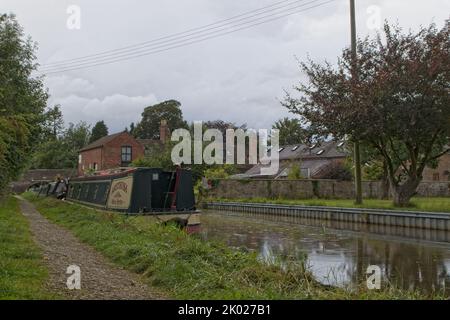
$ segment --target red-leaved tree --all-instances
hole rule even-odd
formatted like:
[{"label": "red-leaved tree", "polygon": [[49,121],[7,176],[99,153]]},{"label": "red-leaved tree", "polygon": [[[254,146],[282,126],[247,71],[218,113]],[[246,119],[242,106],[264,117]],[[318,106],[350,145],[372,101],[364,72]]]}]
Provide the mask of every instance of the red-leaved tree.
[{"label": "red-leaved tree", "polygon": [[440,31],[434,24],[427,28],[422,28],[416,33],[411,32],[405,33],[398,27],[385,24],[384,33],[373,39],[358,40],[356,66],[357,73],[352,77],[353,63],[350,49],[345,50],[336,67],[328,63],[323,65],[310,61],[301,64],[302,71],[306,73],[309,81],[296,87],[300,97],[294,97],[288,94],[283,104],[293,113],[300,115],[305,124],[312,124],[323,134],[331,134],[338,138],[346,137],[372,147],[384,161],[387,168],[390,187],[396,206],[407,206],[422,179],[423,172],[426,167],[435,165],[438,159],[450,149],[448,145],[450,133],[450,100],[449,96],[450,80],[450,59],[449,20]]}]

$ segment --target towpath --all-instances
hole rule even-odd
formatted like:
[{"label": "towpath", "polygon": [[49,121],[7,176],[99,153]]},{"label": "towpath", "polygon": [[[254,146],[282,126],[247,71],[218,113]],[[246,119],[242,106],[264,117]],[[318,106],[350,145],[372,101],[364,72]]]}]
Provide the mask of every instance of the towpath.
[{"label": "towpath", "polygon": [[[48,289],[67,299],[122,300],[140,300],[159,299],[162,298],[142,282],[138,275],[131,273],[112,264],[92,248],[82,243],[69,231],[52,223],[39,213],[31,203],[18,196],[22,213],[29,221],[31,231],[35,241],[43,251],[44,260],[49,271]],[[80,279],[81,289],[68,290],[67,281],[71,274],[66,274],[68,266],[78,266],[80,270]]]}]

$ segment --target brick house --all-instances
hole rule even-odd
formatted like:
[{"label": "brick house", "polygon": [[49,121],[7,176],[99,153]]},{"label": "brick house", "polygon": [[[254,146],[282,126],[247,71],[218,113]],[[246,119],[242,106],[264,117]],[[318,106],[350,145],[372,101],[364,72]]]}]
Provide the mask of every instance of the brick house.
[{"label": "brick house", "polygon": [[81,176],[89,170],[97,171],[122,167],[126,167],[133,161],[143,156],[144,152],[143,146],[137,142],[133,136],[127,132],[120,132],[102,138],[90,144],[79,151],[79,157],[78,172]]},{"label": "brick house", "polygon": [[155,150],[155,146],[162,148],[166,141],[170,139],[170,131],[165,120],[162,120],[160,128],[160,140],[142,139],[136,139],[126,131],[106,136],[88,145],[79,151],[78,172],[80,176],[89,171],[98,171],[112,169],[122,167],[127,167],[134,161]]},{"label": "brick house", "polygon": [[424,172],[423,173],[423,180],[426,181],[432,181],[441,182],[450,181],[450,150],[448,153],[442,156],[439,160],[439,162],[437,168],[425,168]]}]

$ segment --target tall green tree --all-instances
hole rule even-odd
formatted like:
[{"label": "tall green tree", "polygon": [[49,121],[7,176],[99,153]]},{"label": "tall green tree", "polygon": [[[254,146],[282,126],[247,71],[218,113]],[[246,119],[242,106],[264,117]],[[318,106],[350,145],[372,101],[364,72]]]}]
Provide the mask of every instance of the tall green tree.
[{"label": "tall green tree", "polygon": [[104,121],[103,120],[97,122],[92,129],[91,135],[90,136],[89,143],[91,143],[98,140],[103,137],[108,136],[108,129]]},{"label": "tall green tree", "polygon": [[303,121],[314,124],[317,130],[341,138],[348,136],[374,149],[386,165],[390,187],[396,206],[407,206],[422,179],[422,175],[425,167],[435,165],[437,160],[447,152],[449,137],[450,103],[449,89],[450,85],[450,24],[448,19],[440,31],[434,24],[427,28],[422,28],[417,32],[404,33],[399,27],[386,24],[384,28],[384,38],[380,35],[374,39],[358,40],[357,53],[358,79],[351,77],[352,57],[350,50],[345,50],[336,68],[329,64],[321,65],[310,61],[300,65],[309,80],[309,84],[300,84],[297,88],[301,95],[300,99],[287,95],[284,105],[292,112],[301,116]]},{"label": "tall green tree", "polygon": [[161,120],[166,120],[171,131],[181,128],[188,128],[188,123],[184,121],[181,109],[181,104],[175,100],[169,100],[146,108],[142,114],[142,119],[137,125],[134,134],[137,137],[143,139],[160,139],[160,128]]},{"label": "tall green tree", "polygon": [[44,112],[48,96],[43,84],[42,78],[33,76],[33,72],[37,68],[35,55],[36,45],[30,38],[25,37],[23,30],[17,21],[15,15],[0,14],[0,192],[11,180],[16,179],[27,165],[33,147],[41,136],[43,125],[45,119]]},{"label": "tall green tree", "polygon": [[299,119],[291,119],[286,117],[277,121],[271,128],[279,130],[279,141],[280,145],[291,145],[296,144],[305,143],[307,134],[305,129],[302,128],[301,123]]},{"label": "tall green tree", "polygon": [[36,169],[53,169],[76,168],[78,161],[78,151],[88,144],[91,130],[89,125],[83,121],[76,124],[70,123],[68,128],[60,135],[55,139],[49,139],[41,143],[33,156],[31,164],[31,168]]},{"label": "tall green tree", "polygon": [[63,132],[64,128],[64,122],[60,104],[53,107],[45,111],[44,118],[45,118],[43,127],[42,138],[45,141],[51,139],[55,139]]}]

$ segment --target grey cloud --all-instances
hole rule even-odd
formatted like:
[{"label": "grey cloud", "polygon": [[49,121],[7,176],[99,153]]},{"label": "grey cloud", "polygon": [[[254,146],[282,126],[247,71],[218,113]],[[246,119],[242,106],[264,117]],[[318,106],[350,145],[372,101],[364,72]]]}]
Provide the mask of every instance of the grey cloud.
[{"label": "grey cloud", "polygon": [[[327,5],[247,30],[182,48],[119,63],[48,76],[46,82],[52,96],[48,104],[61,103],[67,122],[84,120],[90,123],[103,119],[112,130],[121,130],[131,122],[137,120],[144,108],[150,104],[167,99],[177,99],[182,103],[184,116],[190,121],[199,120],[222,119],[246,124],[255,128],[268,128],[279,118],[289,114],[276,100],[283,97],[285,89],[289,89],[305,76],[300,73],[295,56],[302,60],[309,54],[315,61],[327,59],[333,62],[350,40],[349,33],[348,1],[337,1]],[[240,1],[218,0],[195,0],[183,1],[175,0],[131,1],[91,0],[1,0],[0,12],[15,12],[26,32],[39,42],[39,61],[43,64],[63,59],[67,59],[134,44],[210,23],[277,2],[273,0],[252,0]],[[450,11],[450,2],[445,0],[424,1],[418,0],[358,0],[357,5],[357,29],[360,36],[373,35],[376,30],[369,30],[366,24],[368,16],[367,9],[370,5],[377,5],[381,10],[381,20],[397,21],[407,29],[429,24],[433,20],[441,26]],[[71,4],[79,5],[82,11],[82,26],[80,31],[71,31],[66,28],[66,7]]]}]

